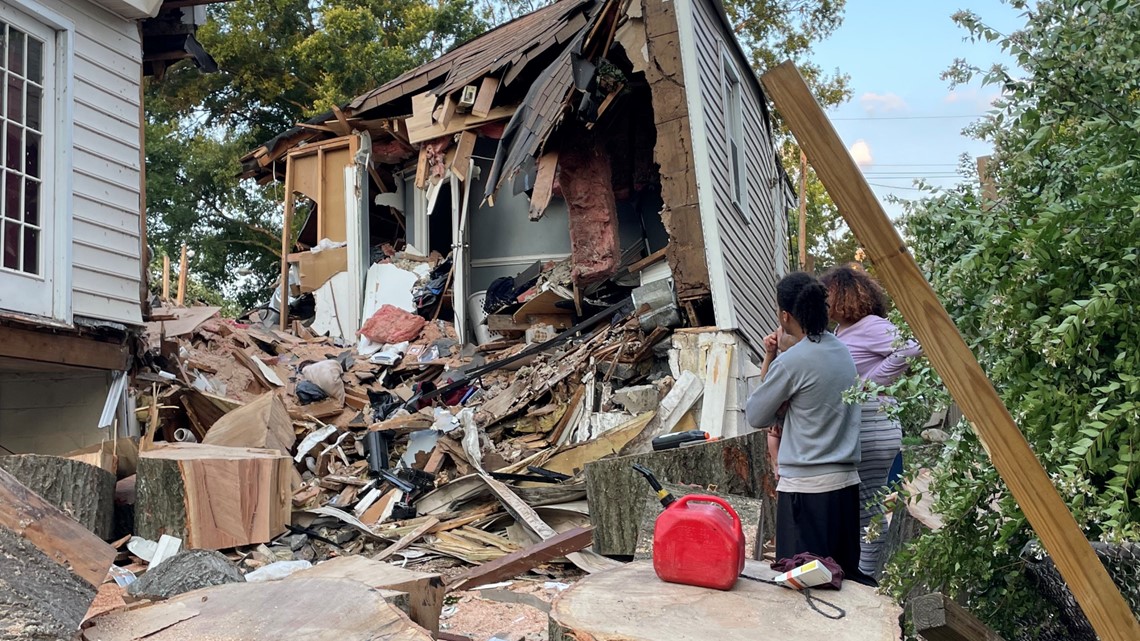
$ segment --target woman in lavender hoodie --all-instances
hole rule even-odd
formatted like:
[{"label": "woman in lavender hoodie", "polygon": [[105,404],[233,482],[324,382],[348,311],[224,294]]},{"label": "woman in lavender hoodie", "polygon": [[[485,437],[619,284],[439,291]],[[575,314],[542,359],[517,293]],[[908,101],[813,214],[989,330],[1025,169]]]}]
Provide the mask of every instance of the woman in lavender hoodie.
[{"label": "woman in lavender hoodie", "polygon": [[[837,324],[834,335],[848,347],[860,378],[885,386],[892,384],[906,372],[912,359],[922,354],[922,348],[913,340],[900,344],[898,328],[887,319],[887,297],[881,286],[862,269],[844,266],[831,269],[819,279],[828,291],[830,320]],[[884,511],[881,494],[887,483],[890,470],[901,449],[902,429],[900,423],[887,415],[883,406],[896,401],[888,396],[883,395],[863,405],[860,431],[861,461],[859,465],[860,487],[860,526],[865,529],[873,518]],[[884,537],[880,535],[874,541],[862,541],[859,567],[861,572],[869,576],[875,576]]]}]

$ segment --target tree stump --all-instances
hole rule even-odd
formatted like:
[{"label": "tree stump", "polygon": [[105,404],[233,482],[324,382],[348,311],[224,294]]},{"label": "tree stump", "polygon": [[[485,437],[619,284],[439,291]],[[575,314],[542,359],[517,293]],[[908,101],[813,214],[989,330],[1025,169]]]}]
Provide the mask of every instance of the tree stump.
[{"label": "tree stump", "polygon": [[139,536],[156,541],[163,533],[182,539],[184,548],[221,549],[267,542],[283,532],[291,517],[290,472],[293,460],[275,450],[225,447],[199,444],[170,444],[142,452],[137,471],[135,514],[136,531]]},{"label": "tree stump", "polygon": [[[785,641],[896,641],[901,638],[900,617],[902,611],[890,598],[876,593],[873,589],[846,581],[840,591],[811,590],[812,596],[842,608],[846,615],[835,621],[814,611],[802,592],[741,578],[730,592],[661,582],[648,561],[636,561],[620,568],[584,577],[556,599],[550,612],[549,641],[754,641],[760,637]],[[748,561],[744,574],[769,580],[777,574],[765,563]],[[824,612],[832,609],[820,604]]]},{"label": "tree stump", "polygon": [[651,504],[645,499],[654,495],[645,480],[631,468],[634,463],[645,465],[662,481],[682,485],[698,485],[719,493],[762,500],[761,518],[765,521],[764,532],[774,533],[775,505],[775,484],[767,454],[766,433],[758,431],[747,435],[671,450],[598,460],[586,465],[586,479],[591,521],[595,525],[594,550],[601,554],[615,556],[633,556],[636,550],[640,526]]},{"label": "tree stump", "polygon": [[112,473],[88,463],[60,457],[30,454],[0,457],[0,466],[33,492],[74,519],[101,539],[107,540],[112,537],[114,520],[114,497],[116,478]]}]

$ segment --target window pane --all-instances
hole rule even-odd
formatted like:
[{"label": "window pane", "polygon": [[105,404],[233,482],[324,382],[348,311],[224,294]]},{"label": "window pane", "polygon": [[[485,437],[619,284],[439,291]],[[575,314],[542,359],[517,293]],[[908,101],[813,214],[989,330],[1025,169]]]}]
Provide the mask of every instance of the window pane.
[{"label": "window pane", "polygon": [[24,153],[22,127],[16,124],[9,123],[7,127],[7,137],[5,143],[6,148],[5,152],[5,167],[22,171],[23,167],[22,161]]},{"label": "window pane", "polygon": [[40,177],[40,169],[41,135],[30,132],[25,132],[25,173],[29,176]]},{"label": "window pane", "polygon": [[40,184],[38,180],[30,179],[25,179],[24,190],[24,220],[25,224],[34,225],[39,226],[39,196]]},{"label": "window pane", "polygon": [[43,65],[44,43],[34,38],[29,37],[27,47],[27,78],[32,82],[42,84],[43,80]]},{"label": "window pane", "polygon": [[27,85],[26,125],[31,128],[42,132],[42,89],[33,85]]},{"label": "window pane", "polygon": [[24,119],[23,89],[26,82],[18,77],[8,73],[7,88],[7,119],[22,123]]},{"label": "window pane", "polygon": [[19,246],[21,237],[19,224],[11,221],[5,221],[4,226],[4,252],[3,267],[11,269],[18,269],[20,265],[19,256]]},{"label": "window pane", "polygon": [[25,73],[25,67],[24,63],[25,59],[24,51],[25,43],[25,34],[19,30],[11,27],[9,29],[8,56],[8,69],[12,72],[21,75]]},{"label": "window pane", "polygon": [[20,197],[21,181],[19,174],[11,171],[6,171],[5,176],[4,199],[5,203],[4,210],[4,217],[13,220],[19,220],[21,209]]},{"label": "window pane", "polygon": [[23,271],[32,274],[39,274],[38,256],[38,246],[39,232],[35,229],[25,227],[23,231],[24,233],[23,256]]}]

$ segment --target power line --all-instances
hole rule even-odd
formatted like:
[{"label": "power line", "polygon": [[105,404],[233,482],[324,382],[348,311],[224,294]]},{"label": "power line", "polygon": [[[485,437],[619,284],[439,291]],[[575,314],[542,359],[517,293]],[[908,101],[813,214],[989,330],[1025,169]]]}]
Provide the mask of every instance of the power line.
[{"label": "power line", "polygon": [[841,120],[943,120],[966,119],[975,119],[975,117],[981,117],[987,114],[963,114],[961,115],[875,115],[863,116],[841,117],[832,117],[832,121]]}]

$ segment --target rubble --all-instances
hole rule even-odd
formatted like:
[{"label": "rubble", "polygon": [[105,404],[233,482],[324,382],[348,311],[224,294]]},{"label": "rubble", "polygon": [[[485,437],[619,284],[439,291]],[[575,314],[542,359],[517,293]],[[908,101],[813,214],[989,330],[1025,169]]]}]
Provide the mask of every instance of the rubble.
[{"label": "rubble", "polygon": [[135,598],[154,599],[165,599],[197,589],[230,583],[244,582],[245,578],[235,565],[219,552],[207,550],[186,550],[149,569],[142,577],[128,586],[128,594]]}]

